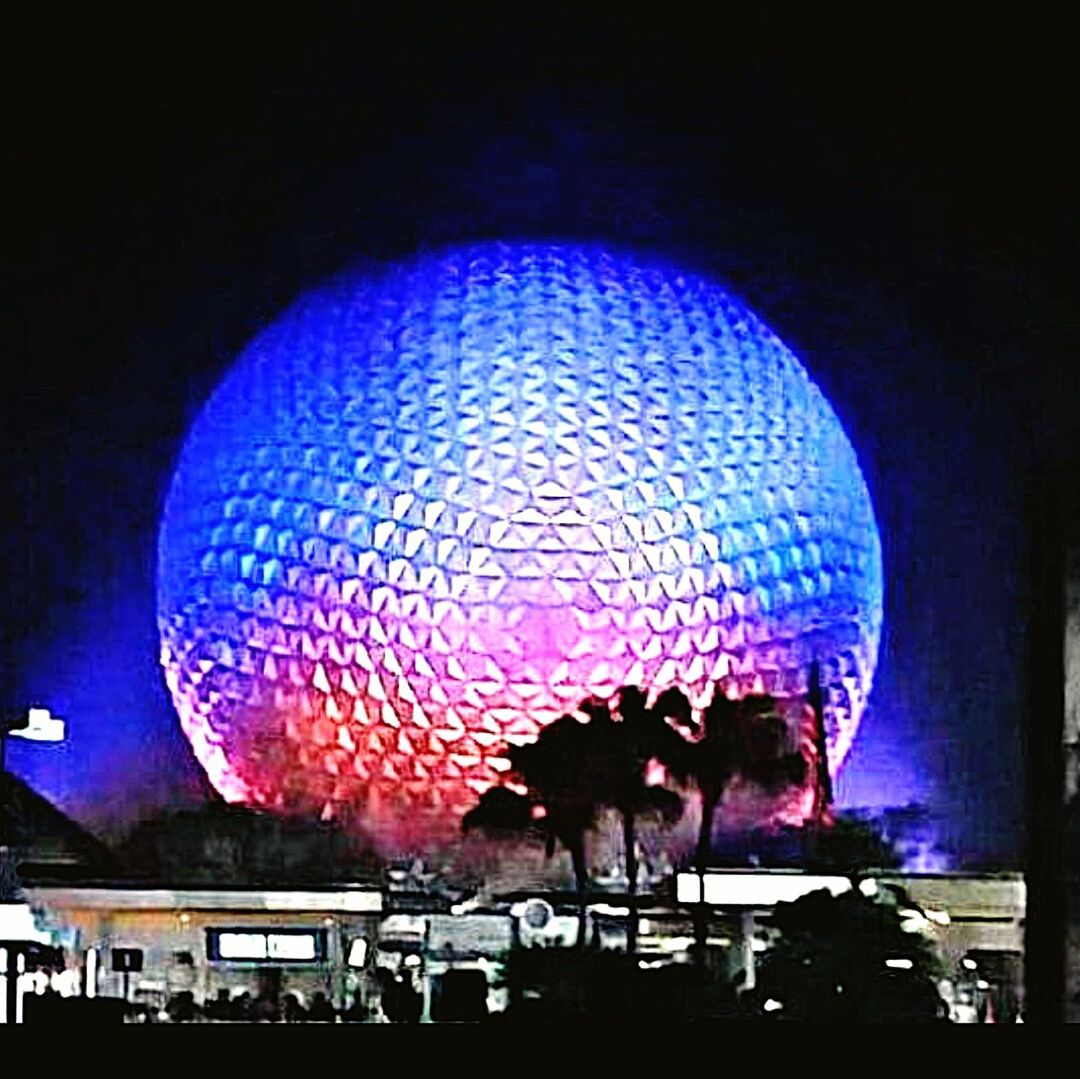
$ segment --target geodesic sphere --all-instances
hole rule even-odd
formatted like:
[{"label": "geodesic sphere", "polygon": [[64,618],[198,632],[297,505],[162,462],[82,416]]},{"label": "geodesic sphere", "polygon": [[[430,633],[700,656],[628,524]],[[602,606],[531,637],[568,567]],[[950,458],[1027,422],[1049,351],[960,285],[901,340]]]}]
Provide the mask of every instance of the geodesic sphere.
[{"label": "geodesic sphere", "polygon": [[166,505],[159,547],[159,617],[164,673],[184,730],[213,784],[226,799],[352,818],[393,843],[456,826],[461,811],[507,767],[501,750],[592,695],[607,697],[624,684],[683,687],[698,708],[715,692],[801,694],[812,658],[822,661],[828,689],[831,764],[837,768],[850,747],[871,686],[881,629],[882,561],[871,502],[850,443],[828,403],[791,352],[751,313],[709,280],[593,247],[485,244],[424,258],[379,277],[348,276],[306,296],[246,349],[197,419],[182,452]]}]

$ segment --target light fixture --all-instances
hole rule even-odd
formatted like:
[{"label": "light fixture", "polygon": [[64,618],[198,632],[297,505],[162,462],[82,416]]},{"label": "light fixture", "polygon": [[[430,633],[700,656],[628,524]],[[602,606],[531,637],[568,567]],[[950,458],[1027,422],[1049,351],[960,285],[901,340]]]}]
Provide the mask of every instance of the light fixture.
[{"label": "light fixture", "polygon": [[363,968],[365,964],[369,950],[369,945],[367,939],[363,937],[356,937],[351,941],[347,960],[348,967],[356,969]]}]

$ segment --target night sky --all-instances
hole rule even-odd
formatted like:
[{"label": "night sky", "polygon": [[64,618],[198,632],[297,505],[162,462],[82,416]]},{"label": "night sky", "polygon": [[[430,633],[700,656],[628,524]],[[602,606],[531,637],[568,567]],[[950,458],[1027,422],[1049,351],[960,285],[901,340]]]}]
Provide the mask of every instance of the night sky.
[{"label": "night sky", "polygon": [[1076,324],[1077,89],[1062,27],[980,15],[978,27],[875,19],[859,24],[723,14],[715,26],[642,14],[584,20],[569,7],[527,17],[436,7],[329,5],[285,15],[240,5],[196,11],[158,4],[155,11],[8,12],[4,21],[3,422],[5,705],[46,704],[70,722],[64,747],[13,745],[11,767],[83,821],[113,834],[156,807],[201,800],[206,787],[175,721],[157,666],[154,581],[158,516],[186,427],[242,345],[306,287],[347,266],[402,257],[472,238],[549,237],[608,240],[664,255],[722,280],[788,342],[833,403],[860,457],[882,533],[886,582],[885,632],[872,705],[838,789],[846,804],[928,801],[945,819],[944,844],[976,860],[1009,860],[1020,852],[1023,801],[1022,726],[1026,722],[1025,487],[1045,464],[1076,457],[1080,398]]}]

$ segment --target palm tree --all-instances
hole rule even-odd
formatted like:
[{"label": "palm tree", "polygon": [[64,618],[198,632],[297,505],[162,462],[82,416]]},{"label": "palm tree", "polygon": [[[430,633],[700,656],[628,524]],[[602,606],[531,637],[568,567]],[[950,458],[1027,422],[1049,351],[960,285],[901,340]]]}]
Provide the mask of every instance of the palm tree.
[{"label": "palm tree", "polygon": [[[729,698],[717,687],[712,699],[704,711],[702,736],[688,746],[681,770],[693,778],[701,794],[701,818],[693,865],[702,879],[711,855],[713,827],[717,810],[728,787],[737,774],[771,794],[805,782],[807,762],[800,752],[788,752],[789,735],[786,721],[779,711],[775,699],[765,695],[751,695],[738,700]],[[703,896],[694,913],[698,959],[703,959],[707,934],[706,912]]]},{"label": "palm tree", "polygon": [[805,782],[808,764],[801,752],[788,750],[789,734],[787,722],[770,695],[754,695],[732,700],[718,691],[705,709],[703,736],[690,747],[687,769],[701,791],[702,813],[694,865],[700,872],[706,868],[710,855],[715,814],[726,790],[737,774],[772,795]]},{"label": "palm tree", "polygon": [[[502,786],[489,789],[482,794],[476,806],[467,812],[462,819],[462,831],[466,834],[477,831],[498,840],[531,838],[543,833],[533,816],[533,802],[527,797]],[[521,996],[518,958],[516,954],[520,945],[520,932],[516,916],[511,912],[510,927],[513,954],[507,968],[507,984],[511,1007],[516,1010],[520,1005]]]},{"label": "palm tree", "polygon": [[597,742],[602,736],[600,730],[567,714],[544,728],[534,743],[512,748],[509,755],[512,770],[543,805],[548,857],[553,855],[557,840],[570,855],[579,907],[578,947],[585,946],[587,931],[587,895],[589,879],[585,845],[586,834],[595,824],[601,803],[597,788],[596,755]]},{"label": "palm tree", "polygon": [[678,794],[647,782],[647,770],[651,761],[657,760],[671,771],[680,771],[685,757],[685,739],[667,722],[669,718],[693,727],[689,702],[679,689],[670,689],[661,694],[652,709],[647,708],[645,692],[634,685],[619,690],[617,707],[621,723],[609,725],[607,753],[601,752],[605,773],[599,786],[602,799],[619,813],[622,820],[629,913],[627,927],[627,952],[632,955],[637,950],[638,912],[637,906],[638,874],[636,826],[638,820],[650,817],[670,826],[682,817],[683,801]]},{"label": "palm tree", "polygon": [[585,944],[588,878],[585,837],[603,807],[613,808],[622,816],[630,913],[628,919],[628,952],[636,950],[638,869],[636,843],[636,822],[649,816],[671,824],[682,816],[682,799],[673,792],[646,783],[648,761],[672,757],[670,740],[683,741],[666,722],[665,715],[681,713],[680,700],[667,696],[651,711],[644,707],[645,694],[634,686],[621,691],[618,723],[605,702],[590,697],[578,708],[587,721],[566,715],[543,729],[535,742],[509,750],[511,771],[528,789],[527,797],[501,787],[488,791],[462,821],[466,831],[481,829],[493,835],[544,835],[548,858],[559,843],[570,853],[579,905],[578,945]]},{"label": "palm tree", "polygon": [[546,841],[546,855],[551,858],[559,842],[570,854],[579,908],[578,947],[586,943],[588,872],[585,849],[585,835],[595,822],[600,803],[596,792],[595,753],[593,747],[597,732],[571,716],[564,716],[543,729],[535,742],[509,750],[511,771],[528,789],[528,796],[517,795],[501,787],[486,793],[477,809],[466,815],[463,825],[467,828],[483,827],[492,832],[492,823],[499,824],[504,832],[514,830],[543,834]]},{"label": "palm tree", "polygon": [[628,899],[629,913],[627,933],[627,952],[632,955],[636,952],[639,924],[637,898],[638,886],[638,866],[636,846],[636,822],[644,818],[654,818],[666,825],[673,825],[682,817],[683,803],[679,795],[660,786],[641,785],[623,794],[615,805],[622,818],[624,845],[626,853],[626,870],[628,881]]}]

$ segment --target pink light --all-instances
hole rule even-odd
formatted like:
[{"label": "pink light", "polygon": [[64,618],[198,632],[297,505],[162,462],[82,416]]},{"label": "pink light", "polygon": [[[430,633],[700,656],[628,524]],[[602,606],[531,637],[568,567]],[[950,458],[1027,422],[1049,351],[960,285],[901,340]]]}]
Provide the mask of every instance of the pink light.
[{"label": "pink light", "polygon": [[376,280],[351,277],[306,298],[250,346],[201,414],[185,446],[166,506],[160,541],[159,616],[165,677],[184,730],[212,783],[226,799],[350,820],[397,847],[456,831],[459,814],[506,773],[505,744],[534,739],[541,727],[592,695],[607,699],[624,684],[683,688],[697,709],[715,692],[801,695],[812,656],[822,660],[831,722],[829,756],[835,771],[851,745],[871,687],[881,625],[880,547],[868,492],[839,421],[795,357],[757,319],[711,282],[590,248],[487,245],[419,261]]}]

